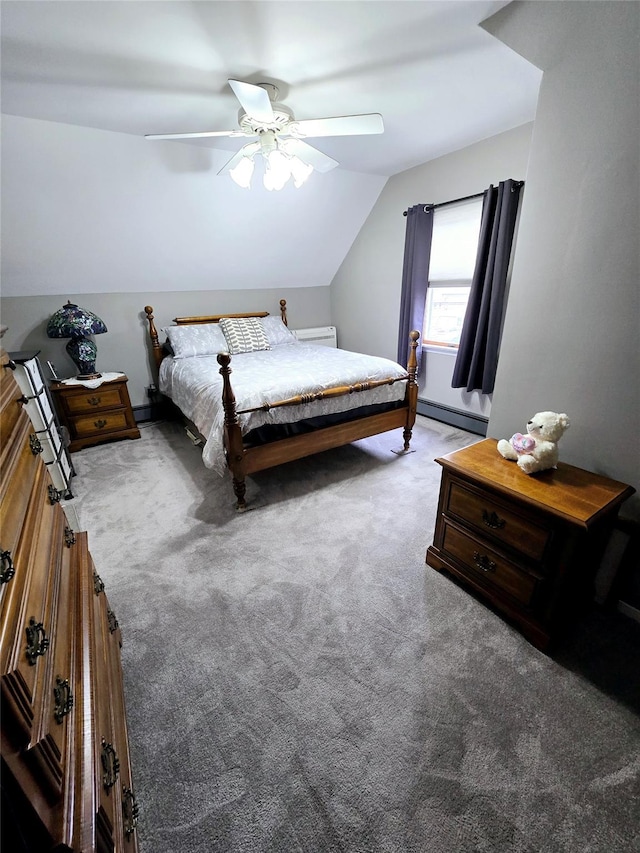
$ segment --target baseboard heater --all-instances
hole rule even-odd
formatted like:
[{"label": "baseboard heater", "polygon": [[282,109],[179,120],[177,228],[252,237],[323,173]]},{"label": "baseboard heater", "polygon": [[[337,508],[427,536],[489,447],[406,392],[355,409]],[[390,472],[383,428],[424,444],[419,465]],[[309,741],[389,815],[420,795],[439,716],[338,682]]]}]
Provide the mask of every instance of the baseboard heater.
[{"label": "baseboard heater", "polygon": [[422,415],[485,437],[487,432],[488,422],[488,418],[473,413],[465,412],[441,404],[419,399],[417,403],[417,410],[418,414]]},{"label": "baseboard heater", "polygon": [[296,338],[301,342],[327,346],[337,348],[337,334],[336,327],[332,326],[321,327],[293,330],[292,331]]}]

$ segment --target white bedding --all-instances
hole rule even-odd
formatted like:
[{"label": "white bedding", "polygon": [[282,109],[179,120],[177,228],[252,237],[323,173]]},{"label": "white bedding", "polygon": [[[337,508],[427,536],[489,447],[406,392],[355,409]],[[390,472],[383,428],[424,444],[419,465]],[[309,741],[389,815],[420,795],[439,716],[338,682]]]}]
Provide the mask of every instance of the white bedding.
[{"label": "white bedding", "polygon": [[[332,348],[299,343],[274,347],[270,350],[233,355],[231,362],[231,382],[238,411],[299,395],[338,386],[394,377],[406,377],[407,373],[401,366],[390,360]],[[223,475],[226,469],[223,442],[224,411],[222,404],[222,379],[215,355],[177,359],[165,357],[160,367],[159,387],[197,427],[206,440],[203,450],[203,464]],[[289,423],[320,415],[338,413],[363,406],[404,400],[407,382],[398,382],[367,391],[292,407],[286,407],[238,416],[243,435],[264,424]]]}]

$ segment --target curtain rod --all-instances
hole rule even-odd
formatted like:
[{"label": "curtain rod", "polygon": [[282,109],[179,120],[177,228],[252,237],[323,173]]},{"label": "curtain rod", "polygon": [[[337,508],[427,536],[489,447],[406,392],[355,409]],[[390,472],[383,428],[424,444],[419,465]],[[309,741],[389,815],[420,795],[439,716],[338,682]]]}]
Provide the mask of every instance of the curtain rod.
[{"label": "curtain rod", "polygon": [[[425,205],[425,209],[428,208],[435,209],[457,203],[478,198],[484,196],[485,191],[475,194],[455,199],[445,202]],[[525,181],[516,181],[515,184],[519,186],[523,185]],[[404,210],[403,215],[407,217],[408,211]]]},{"label": "curtain rod", "polygon": [[[431,204],[425,205],[425,208],[430,208],[434,209],[438,208],[452,204],[465,201],[470,200],[484,196],[484,192],[480,192],[475,194],[455,199],[445,202],[435,204]],[[403,213],[403,216],[407,216],[408,212],[406,209]]]}]

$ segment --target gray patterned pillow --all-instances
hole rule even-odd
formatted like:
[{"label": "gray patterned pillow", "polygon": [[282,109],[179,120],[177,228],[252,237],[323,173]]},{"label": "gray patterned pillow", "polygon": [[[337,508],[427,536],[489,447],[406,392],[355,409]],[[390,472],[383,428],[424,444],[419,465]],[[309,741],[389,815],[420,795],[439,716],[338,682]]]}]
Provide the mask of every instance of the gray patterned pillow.
[{"label": "gray patterned pillow", "polygon": [[228,351],[232,354],[243,353],[270,349],[271,347],[263,326],[259,318],[221,318],[220,324],[228,345]]},{"label": "gray patterned pillow", "polygon": [[177,359],[198,356],[212,355],[221,352],[226,352],[228,348],[226,338],[218,324],[199,324],[168,327],[162,330],[167,336],[173,352],[173,357]]}]

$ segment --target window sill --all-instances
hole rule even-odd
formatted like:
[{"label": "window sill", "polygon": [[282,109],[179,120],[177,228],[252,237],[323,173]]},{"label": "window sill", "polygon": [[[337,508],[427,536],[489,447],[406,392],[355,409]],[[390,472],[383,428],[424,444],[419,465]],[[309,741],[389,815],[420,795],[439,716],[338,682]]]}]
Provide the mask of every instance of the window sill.
[{"label": "window sill", "polygon": [[422,343],[422,352],[431,352],[451,355],[456,356],[459,349],[459,345],[444,345],[430,344]]}]

